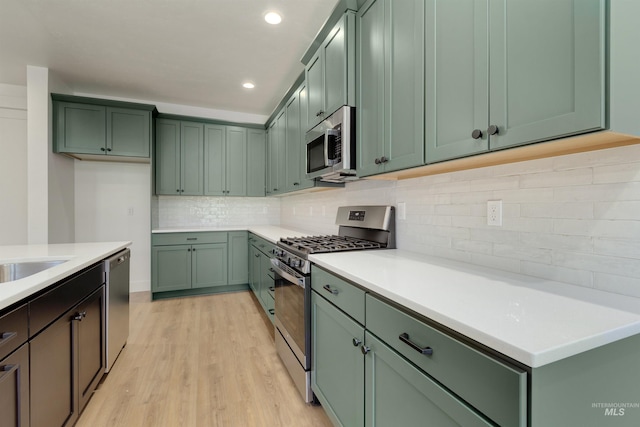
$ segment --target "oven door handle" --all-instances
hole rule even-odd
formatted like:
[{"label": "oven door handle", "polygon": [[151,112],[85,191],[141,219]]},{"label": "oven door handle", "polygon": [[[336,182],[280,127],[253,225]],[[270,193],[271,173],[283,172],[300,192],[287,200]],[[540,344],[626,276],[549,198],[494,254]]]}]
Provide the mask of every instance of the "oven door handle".
[{"label": "oven door handle", "polygon": [[297,285],[304,289],[306,286],[306,277],[297,277],[284,270],[279,267],[277,258],[271,258],[270,260],[275,273],[280,276]]}]

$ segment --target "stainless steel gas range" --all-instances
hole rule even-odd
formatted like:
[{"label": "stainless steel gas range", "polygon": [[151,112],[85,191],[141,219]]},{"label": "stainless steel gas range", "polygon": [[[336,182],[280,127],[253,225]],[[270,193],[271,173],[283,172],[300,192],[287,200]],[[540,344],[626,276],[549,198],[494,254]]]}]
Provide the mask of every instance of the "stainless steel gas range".
[{"label": "stainless steel gas range", "polygon": [[311,262],[307,259],[310,254],[345,251],[395,248],[395,209],[391,206],[347,206],[338,208],[336,223],[339,227],[338,235],[316,236],[293,238],[281,238],[273,252],[275,257],[271,260],[275,276],[275,340],[278,353],[306,402],[314,401],[310,383],[311,355]]}]

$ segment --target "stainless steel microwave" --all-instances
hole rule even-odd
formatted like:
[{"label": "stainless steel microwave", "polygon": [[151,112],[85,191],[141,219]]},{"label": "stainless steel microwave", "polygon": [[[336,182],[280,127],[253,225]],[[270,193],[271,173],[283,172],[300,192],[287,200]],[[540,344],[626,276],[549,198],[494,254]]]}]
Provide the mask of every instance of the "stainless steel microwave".
[{"label": "stainless steel microwave", "polygon": [[316,126],[306,133],[306,178],[311,179],[317,179],[328,182],[342,182],[356,179],[355,136],[355,108],[350,106],[343,106],[336,111]]}]

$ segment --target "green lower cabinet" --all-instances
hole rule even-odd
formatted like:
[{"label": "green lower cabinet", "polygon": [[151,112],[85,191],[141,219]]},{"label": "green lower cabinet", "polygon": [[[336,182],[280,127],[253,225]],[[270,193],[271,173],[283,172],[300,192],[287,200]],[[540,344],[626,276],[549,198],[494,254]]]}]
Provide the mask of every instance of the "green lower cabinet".
[{"label": "green lower cabinet", "polygon": [[[312,306],[311,311],[312,321],[312,371],[311,378],[313,391],[335,426],[354,427],[364,425],[364,389],[365,385],[364,370],[364,357],[361,351],[361,345],[364,341],[364,328],[312,290]],[[378,425],[404,425],[392,423]]]},{"label": "green lower cabinet", "polygon": [[232,231],[230,232],[204,232],[162,233],[152,234],[151,289],[154,299],[244,290],[248,289],[249,277],[247,231]]},{"label": "green lower cabinet", "polygon": [[465,404],[370,333],[366,332],[364,344],[367,352],[365,358],[365,425],[369,427],[378,426],[425,426],[449,427],[462,426],[469,427],[494,425]]},{"label": "green lower cabinet", "polygon": [[161,246],[152,248],[152,292],[158,292],[180,290],[191,288],[191,245],[175,245],[171,246]]},{"label": "green lower cabinet", "polygon": [[258,301],[272,322],[274,317],[274,279],[271,264],[271,251],[273,244],[249,232],[249,247],[248,251],[249,255],[249,264],[247,269],[250,273],[249,282],[250,287]]},{"label": "green lower cabinet", "polygon": [[227,275],[227,243],[216,243],[214,244],[193,245],[191,249],[192,275],[191,288],[199,288],[217,286],[223,286],[228,284]]}]

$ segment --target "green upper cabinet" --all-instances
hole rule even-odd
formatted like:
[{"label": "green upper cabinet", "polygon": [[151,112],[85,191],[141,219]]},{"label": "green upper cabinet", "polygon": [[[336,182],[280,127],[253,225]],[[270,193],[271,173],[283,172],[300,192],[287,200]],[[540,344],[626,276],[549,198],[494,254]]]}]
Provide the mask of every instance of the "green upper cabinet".
[{"label": "green upper cabinet", "polygon": [[266,180],[266,167],[267,161],[265,131],[257,129],[248,129],[247,136],[247,196],[260,197],[265,196]]},{"label": "green upper cabinet", "polygon": [[204,145],[203,141],[204,125],[200,123],[186,122],[169,119],[156,119],[155,167],[156,177],[155,181],[156,195],[202,195],[204,186],[203,177],[204,164],[203,159]]},{"label": "green upper cabinet", "polygon": [[205,183],[204,194],[212,196],[245,196],[247,192],[247,129],[233,126],[211,125],[205,125],[204,151],[205,161],[205,170],[204,177]]},{"label": "green upper cabinet", "polygon": [[80,97],[52,94],[53,103],[54,151],[83,159],[99,160],[108,158],[102,156],[148,159],[150,155],[151,129],[151,117],[155,107],[149,105],[137,104]]},{"label": "green upper cabinet", "polygon": [[358,49],[357,100],[357,127],[358,131],[357,146],[357,168],[359,177],[422,165],[424,161],[424,139],[423,135],[424,113],[424,2],[420,0],[397,2],[389,0],[371,0],[358,11],[357,41]]},{"label": "green upper cabinet", "polygon": [[605,128],[605,0],[561,0],[550,2],[523,1],[506,3],[502,0],[470,0],[456,3],[427,0],[426,5],[426,109],[425,113],[426,145],[426,161],[431,162],[474,154],[480,152],[547,140]]},{"label": "green upper cabinet", "polygon": [[151,116],[150,112],[131,109],[107,107],[106,113],[107,115],[107,154],[134,157],[144,157],[148,158],[150,156],[151,120]]},{"label": "green upper cabinet", "polygon": [[299,93],[297,90],[287,103],[285,108],[286,112],[285,119],[286,128],[285,133],[285,153],[286,159],[285,178],[285,191],[294,191],[300,189],[303,170],[301,159],[301,154],[303,142],[302,133],[300,125],[300,102]]},{"label": "green upper cabinet", "polygon": [[275,119],[271,124],[269,128],[268,139],[268,174],[267,195],[275,195],[285,192],[286,182],[286,132],[286,111],[284,107],[277,115]]},{"label": "green upper cabinet", "polygon": [[304,129],[305,131],[314,126],[341,106],[347,104],[354,104],[355,97],[355,12],[347,11],[327,36],[315,54],[306,65],[305,72],[308,92],[307,103],[307,125]]}]

